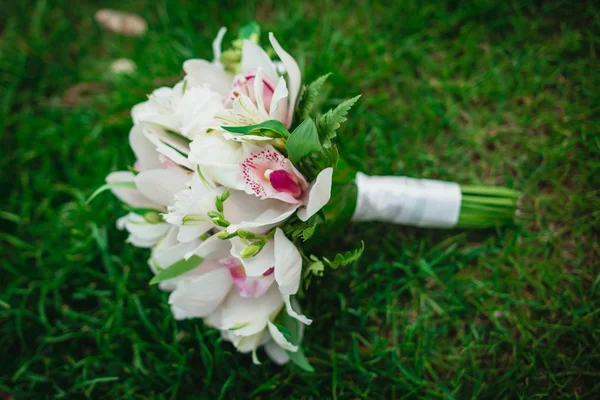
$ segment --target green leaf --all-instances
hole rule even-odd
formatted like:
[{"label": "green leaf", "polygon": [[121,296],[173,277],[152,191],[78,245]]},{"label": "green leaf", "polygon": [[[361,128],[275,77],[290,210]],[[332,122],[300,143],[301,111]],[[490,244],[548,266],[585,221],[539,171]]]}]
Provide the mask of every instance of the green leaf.
[{"label": "green leaf", "polygon": [[166,268],[159,272],[150,282],[151,285],[159,283],[176,277],[194,269],[202,263],[204,259],[196,255],[192,255],[188,260],[182,259],[178,261]]},{"label": "green leaf", "polygon": [[361,257],[364,250],[364,243],[365,242],[361,241],[361,246],[355,250],[349,251],[343,254],[337,254],[332,262],[326,258],[323,258],[324,262],[332,269],[336,269],[340,266],[345,266],[352,263],[356,261]]},{"label": "green leaf", "polygon": [[303,86],[297,108],[297,113],[299,120],[305,120],[311,113],[315,107],[319,93],[324,83],[331,74],[331,73],[324,75],[307,85]]},{"label": "green leaf", "polygon": [[103,192],[110,189],[119,187],[132,189],[136,189],[136,187],[135,182],[131,181],[118,181],[120,182],[115,182],[107,183],[102,186],[95,191],[86,202],[87,203],[89,204],[94,198]]},{"label": "green leaf", "polygon": [[319,134],[326,147],[332,138],[336,137],[336,132],[343,122],[347,120],[346,116],[353,105],[357,102],[361,95],[359,95],[349,99],[348,99],[339,104],[335,109],[330,110],[319,118],[317,123]]},{"label": "green leaf", "polygon": [[[301,344],[301,336],[302,328],[299,321],[297,319],[290,317],[284,307],[281,312],[277,316],[274,322],[277,327],[287,340],[292,344],[298,346]],[[302,369],[309,372],[314,372],[314,369],[306,358],[301,348],[299,347],[298,352],[292,352],[286,351],[291,360]]]},{"label": "green leaf", "polygon": [[284,336],[291,344],[300,346],[302,338],[301,335],[303,328],[301,324],[297,319],[290,316],[287,312],[285,308],[283,308],[279,313],[275,319],[274,323]]},{"label": "green leaf", "polygon": [[275,324],[276,327],[281,333],[287,341],[294,345],[296,345],[296,344],[293,338],[292,334],[287,326],[279,324]]},{"label": "green leaf", "polygon": [[323,262],[317,259],[312,261],[315,261],[309,265],[307,269],[307,274],[312,274],[318,276],[323,276],[325,267]]},{"label": "green leaf", "polygon": [[339,158],[339,153],[336,145],[332,145],[329,147],[321,146],[321,151],[309,154],[308,156],[301,160],[297,166],[302,173],[311,181],[313,181],[323,169],[330,167],[336,168]]},{"label": "green leaf", "polygon": [[299,367],[304,370],[308,372],[315,372],[314,368],[312,366],[305,356],[303,351],[300,347],[297,352],[291,352],[286,350],[286,352],[290,358],[291,361]]},{"label": "green leaf", "polygon": [[317,131],[317,127],[312,119],[308,118],[297,127],[292,133],[288,139],[286,145],[288,157],[292,163],[296,164],[303,158],[309,154],[315,152],[319,152],[322,148]]},{"label": "green leaf", "polygon": [[276,138],[277,137],[281,137],[286,138],[290,136],[290,133],[282,122],[278,120],[268,120],[258,124],[246,126],[239,126],[235,127],[229,126],[222,126],[221,128],[225,130],[233,133],[244,134],[250,134],[263,136]]},{"label": "green leaf", "polygon": [[255,21],[251,21],[243,26],[239,29],[238,37],[242,39],[246,39],[251,40],[257,43],[260,37],[261,31],[260,25]]},{"label": "green leaf", "polygon": [[320,215],[318,213],[314,215],[307,221],[302,221],[296,217],[288,222],[282,227],[287,236],[291,236],[293,238],[299,238],[303,240],[301,241],[306,241],[311,238],[314,234],[318,225],[323,221]]}]

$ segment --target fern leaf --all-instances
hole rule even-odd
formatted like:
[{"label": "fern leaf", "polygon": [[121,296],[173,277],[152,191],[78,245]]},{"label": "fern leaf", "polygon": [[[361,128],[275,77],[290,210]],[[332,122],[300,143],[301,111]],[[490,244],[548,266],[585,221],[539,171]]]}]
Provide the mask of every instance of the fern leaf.
[{"label": "fern leaf", "polygon": [[330,110],[319,118],[317,123],[319,134],[324,144],[327,143],[336,136],[336,132],[343,122],[347,120],[346,116],[353,105],[357,102],[361,95],[359,95],[349,99],[348,99],[339,104],[335,109]]},{"label": "fern leaf", "polygon": [[316,104],[319,93],[324,83],[331,74],[329,73],[324,75],[307,85],[304,85],[302,91],[298,105],[298,120],[303,121],[309,117],[313,110]]}]

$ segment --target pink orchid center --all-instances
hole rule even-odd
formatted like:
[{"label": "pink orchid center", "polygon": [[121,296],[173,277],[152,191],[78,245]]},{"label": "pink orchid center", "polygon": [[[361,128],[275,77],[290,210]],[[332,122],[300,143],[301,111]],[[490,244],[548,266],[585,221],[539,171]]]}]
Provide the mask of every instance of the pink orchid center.
[{"label": "pink orchid center", "polygon": [[[255,72],[253,73],[249,73],[244,76],[239,76],[234,80],[232,90],[229,97],[225,101],[225,106],[230,107],[233,102],[240,94],[244,94],[250,98],[252,102],[257,103],[256,96],[254,89],[256,74]],[[263,86],[263,90],[262,97],[266,112],[270,112],[270,108],[274,92],[273,86],[262,76]]]},{"label": "pink orchid center", "polygon": [[268,269],[259,277],[248,277],[242,264],[238,259],[232,256],[229,256],[219,260],[219,263],[228,269],[231,277],[235,285],[239,290],[239,294],[243,297],[260,297],[264,295],[270,286],[274,279],[267,278],[274,273],[274,266]]},{"label": "pink orchid center", "polygon": [[238,259],[232,256],[229,256],[218,261],[229,270],[231,277],[237,285],[243,284],[246,278],[246,275],[244,267]]},{"label": "pink orchid center", "polygon": [[275,170],[267,169],[264,174],[271,184],[274,189],[279,192],[283,192],[291,194],[293,197],[298,198],[302,193],[301,188],[294,177],[288,172],[283,169]]}]

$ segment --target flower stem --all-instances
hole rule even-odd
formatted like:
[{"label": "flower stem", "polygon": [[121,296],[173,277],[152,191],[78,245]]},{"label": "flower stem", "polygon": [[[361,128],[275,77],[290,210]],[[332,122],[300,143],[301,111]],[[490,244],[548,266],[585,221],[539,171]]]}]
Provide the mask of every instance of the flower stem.
[{"label": "flower stem", "polygon": [[479,185],[467,185],[461,186],[462,198],[462,202],[457,228],[484,228],[504,226],[514,224],[514,216],[517,209],[520,193],[514,190],[502,187]]}]

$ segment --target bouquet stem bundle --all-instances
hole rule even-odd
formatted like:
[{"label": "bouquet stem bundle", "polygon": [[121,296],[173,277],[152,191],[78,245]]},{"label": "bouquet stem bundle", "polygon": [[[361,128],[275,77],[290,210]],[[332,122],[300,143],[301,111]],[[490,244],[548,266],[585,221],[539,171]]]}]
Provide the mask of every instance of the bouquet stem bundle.
[{"label": "bouquet stem bundle", "polygon": [[458,222],[456,228],[489,228],[510,225],[514,224],[514,219],[518,204],[518,200],[520,196],[519,192],[508,188],[483,185],[461,185],[462,200]]}]

